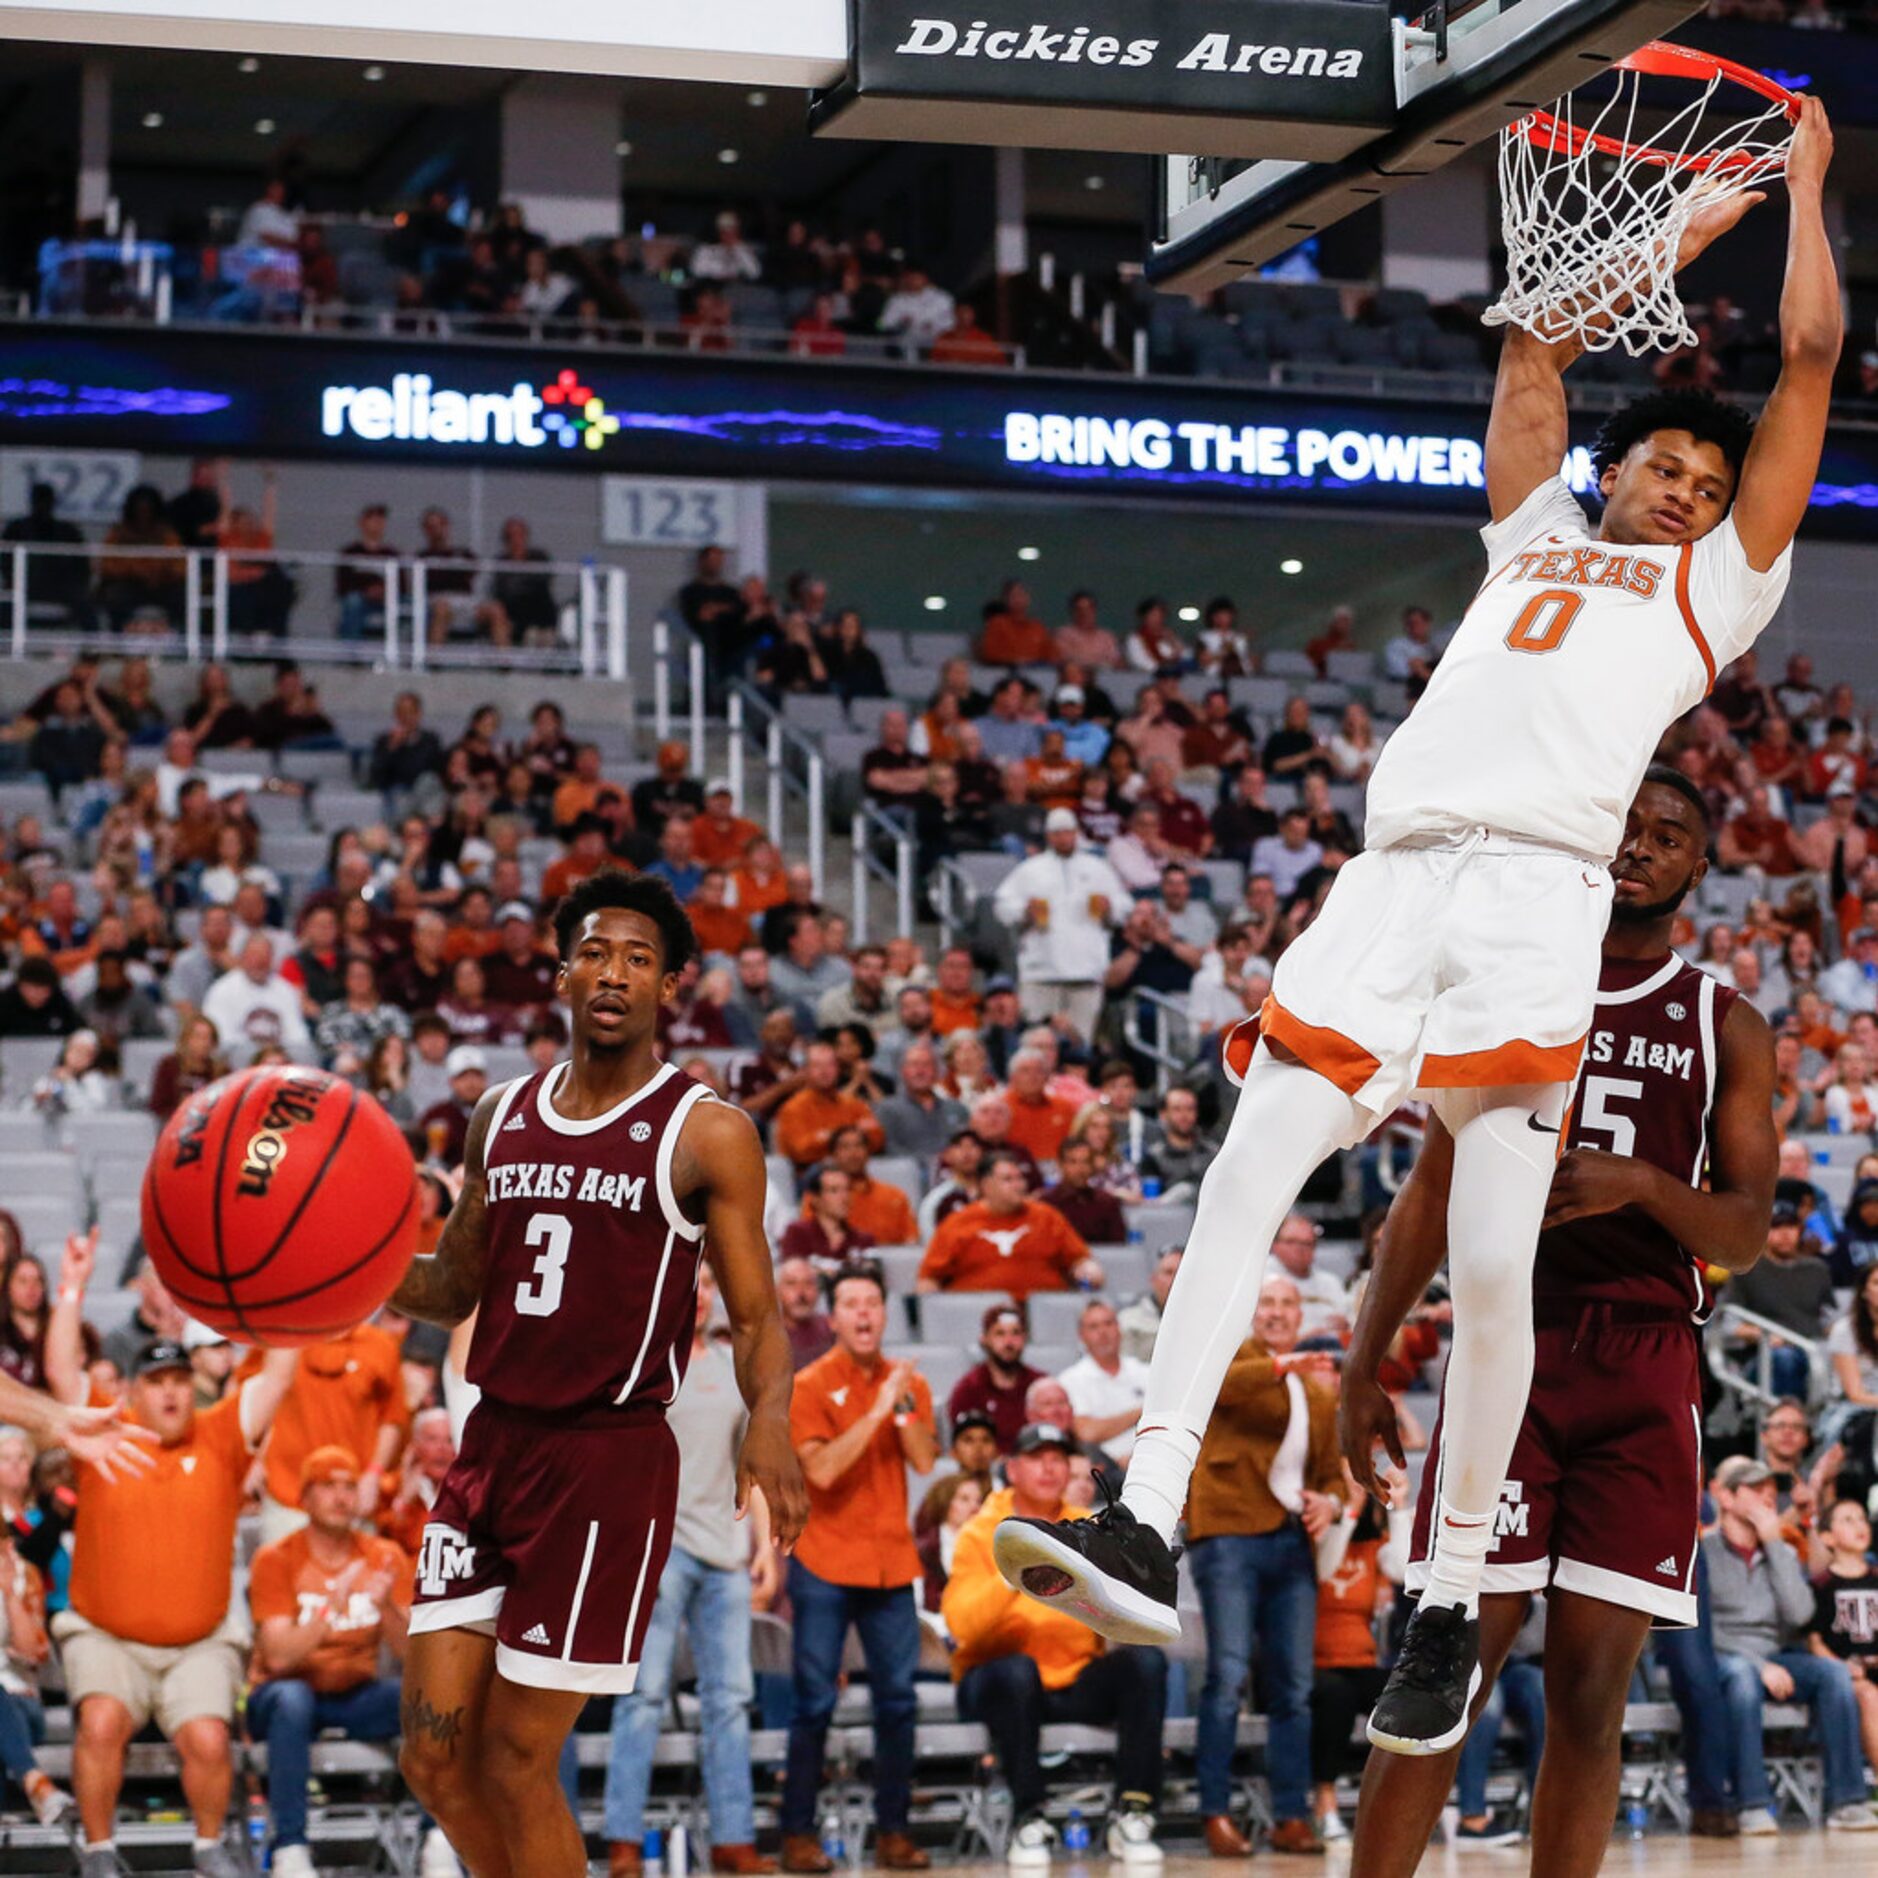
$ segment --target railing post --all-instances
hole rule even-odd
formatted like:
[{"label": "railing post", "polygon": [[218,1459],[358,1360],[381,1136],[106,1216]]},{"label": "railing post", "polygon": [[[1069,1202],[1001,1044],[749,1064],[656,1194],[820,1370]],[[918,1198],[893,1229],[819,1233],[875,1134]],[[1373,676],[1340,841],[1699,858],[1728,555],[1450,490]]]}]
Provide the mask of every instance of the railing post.
[{"label": "railing post", "polygon": [[767,825],[770,838],[780,850],[783,845],[783,746],[781,721],[772,716],[767,726],[766,757],[768,770],[767,789]]},{"label": "railing post", "polygon": [[821,900],[824,881],[826,836],[825,791],[825,767],[823,758],[818,750],[810,749],[808,758],[807,795],[809,865],[816,899]]},{"label": "railing post", "polygon": [[11,610],[12,656],[16,661],[26,657],[28,549],[23,543],[15,546],[12,555],[12,603]]},{"label": "railing post", "polygon": [[229,643],[228,602],[228,556],[223,550],[216,550],[212,560],[212,657],[218,661],[227,659]]},{"label": "railing post", "polygon": [[897,937],[910,938],[914,929],[915,843],[902,832],[896,842],[896,858],[897,864],[896,887]]},{"label": "railing post", "polygon": [[702,777],[705,767],[705,705],[706,679],[704,651],[701,643],[693,638],[688,649],[688,677],[691,761],[694,773]]},{"label": "railing post", "polygon": [[607,676],[624,682],[629,676],[627,627],[628,599],[627,571],[621,567],[611,567],[607,569],[606,592],[607,628]]},{"label": "railing post", "polygon": [[856,808],[851,821],[851,904],[850,932],[853,945],[858,946],[867,941],[868,873],[866,848],[867,834],[865,810]]},{"label": "railing post", "polygon": [[399,663],[398,617],[400,593],[400,565],[394,556],[385,560],[384,567],[385,658],[388,669],[396,670]]},{"label": "railing post", "polygon": [[671,687],[669,661],[670,649],[670,627],[662,618],[654,623],[653,634],[654,673],[653,680],[654,728],[656,742],[662,744],[669,739],[671,719]]},{"label": "railing post", "polygon": [[727,699],[726,707],[728,731],[727,776],[731,789],[734,813],[741,817],[744,805],[745,772],[744,729],[744,700],[740,690],[732,689]]},{"label": "railing post", "polygon": [[599,608],[597,572],[591,564],[583,564],[579,572],[577,593],[578,635],[578,652],[581,675],[588,678],[598,674],[598,612]]},{"label": "railing post", "polygon": [[192,664],[200,661],[201,571],[199,553],[195,549],[185,552],[184,638],[186,655]]},{"label": "railing post", "polygon": [[427,665],[429,620],[428,613],[427,568],[420,558],[411,564],[412,616],[412,651],[411,666],[414,671],[423,671]]}]

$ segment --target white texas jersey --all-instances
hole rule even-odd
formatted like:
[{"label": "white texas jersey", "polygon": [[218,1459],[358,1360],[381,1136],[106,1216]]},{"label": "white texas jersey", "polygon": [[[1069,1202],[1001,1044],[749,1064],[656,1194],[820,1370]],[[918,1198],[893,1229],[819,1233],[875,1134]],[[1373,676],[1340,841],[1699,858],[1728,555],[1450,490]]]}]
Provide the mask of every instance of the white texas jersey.
[{"label": "white texas jersey", "polygon": [[1385,744],[1368,787],[1365,845],[1372,848],[1482,826],[1608,860],[1617,854],[1629,805],[1666,727],[1708,693],[1719,669],[1751,645],[1779,607],[1791,570],[1791,544],[1766,573],[1751,568],[1730,516],[1694,544],[1637,546],[1600,542],[1568,486],[1556,479],[1540,484],[1512,515],[1481,530],[1490,569],[1419,703]]}]

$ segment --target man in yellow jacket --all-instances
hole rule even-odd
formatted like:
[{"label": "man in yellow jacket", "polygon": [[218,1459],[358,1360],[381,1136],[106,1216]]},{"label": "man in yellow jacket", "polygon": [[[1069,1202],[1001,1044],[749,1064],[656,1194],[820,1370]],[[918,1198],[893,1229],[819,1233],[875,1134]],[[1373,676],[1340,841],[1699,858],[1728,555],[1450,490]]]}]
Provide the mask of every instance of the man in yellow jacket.
[{"label": "man in yellow jacket", "polygon": [[993,1494],[959,1535],[941,1610],[957,1646],[953,1661],[961,1715],[986,1725],[1011,1791],[1017,1819],[1008,1855],[1013,1870],[1046,1868],[1054,1831],[1042,1813],[1045,1789],[1039,1762],[1040,1731],[1047,1722],[1117,1728],[1116,1807],[1107,1829],[1109,1855],[1131,1868],[1158,1867],[1163,1855],[1153,1835],[1161,1779],[1166,1663],[1157,1648],[1109,1645],[1070,1613],[1028,1598],[1006,1584],[993,1559],[992,1538],[999,1521],[1010,1515],[1050,1520],[1084,1517],[1065,1498],[1074,1439],[1066,1430],[1044,1422],[1023,1427],[1005,1466],[1009,1486]]}]

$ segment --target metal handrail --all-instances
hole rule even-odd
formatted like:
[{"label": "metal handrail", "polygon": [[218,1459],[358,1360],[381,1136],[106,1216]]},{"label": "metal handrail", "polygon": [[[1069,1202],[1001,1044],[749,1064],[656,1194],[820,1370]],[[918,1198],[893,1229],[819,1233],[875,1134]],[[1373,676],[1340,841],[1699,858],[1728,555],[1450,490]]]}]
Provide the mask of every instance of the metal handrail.
[{"label": "metal handrail", "polygon": [[[1724,1388],[1765,1410],[1781,1398],[1772,1385],[1772,1339],[1805,1352],[1808,1365],[1808,1406],[1823,1402],[1828,1392],[1828,1367],[1824,1339],[1804,1337],[1749,1308],[1726,1300],[1718,1302],[1704,1338],[1709,1371]],[[1756,1334],[1753,1377],[1728,1361],[1726,1347],[1733,1329],[1750,1326]]]},{"label": "metal handrail", "polygon": [[[912,936],[915,920],[916,843],[904,822],[883,812],[877,805],[863,800],[856,808],[851,819],[852,864],[852,901],[851,934],[856,945],[868,939],[868,883],[870,875],[893,888],[895,899],[896,934],[903,938]],[[889,869],[873,852],[873,839],[878,836],[892,843],[895,863]]]},{"label": "metal handrail", "polygon": [[[1123,1029],[1126,1042],[1154,1065],[1156,1096],[1186,1074],[1197,1053],[1198,1039],[1192,1035],[1192,1020],[1184,1000],[1174,995],[1142,988],[1125,994]],[[1150,1039],[1139,1022],[1144,1005],[1156,1012],[1158,1037]],[[1182,1055],[1165,1040],[1176,1034],[1176,1029],[1188,1033],[1190,1046]]]},{"label": "metal handrail", "polygon": [[[209,654],[217,660],[272,659],[317,647],[321,657],[381,662],[391,668],[464,663],[462,650],[428,645],[428,563],[418,556],[370,556],[261,547],[191,548],[179,544],[12,543],[0,561],[6,576],[7,657],[66,651],[97,638],[96,626],[83,618],[57,626],[33,622],[32,563],[82,561],[88,566],[109,558],[179,562],[182,587],[180,649],[175,631],[134,635],[137,649],[154,655],[179,648],[192,662],[202,658],[206,614]],[[383,638],[347,640],[294,630],[290,613],[309,601],[297,596],[289,613],[289,628],[284,638],[258,635],[252,643],[232,637],[229,612],[232,563],[268,563],[290,570],[366,569],[385,582]],[[627,680],[630,676],[627,569],[592,559],[564,562],[477,560],[476,582],[506,571],[575,581],[572,600],[556,600],[557,613],[572,613],[572,647],[509,647],[504,659],[518,667]],[[473,658],[487,664],[489,648],[479,644]]]},{"label": "metal handrail", "polygon": [[[767,778],[765,821],[771,839],[782,849],[785,805],[792,796],[802,801],[807,822],[808,864],[816,898],[822,898],[825,882],[827,825],[825,760],[817,744],[785,721],[779,711],[756,689],[743,680],[735,680],[727,696],[727,713],[733,701],[737,707],[729,719],[733,727],[733,746],[760,735]],[[733,792],[741,778],[741,757],[732,757]]]}]

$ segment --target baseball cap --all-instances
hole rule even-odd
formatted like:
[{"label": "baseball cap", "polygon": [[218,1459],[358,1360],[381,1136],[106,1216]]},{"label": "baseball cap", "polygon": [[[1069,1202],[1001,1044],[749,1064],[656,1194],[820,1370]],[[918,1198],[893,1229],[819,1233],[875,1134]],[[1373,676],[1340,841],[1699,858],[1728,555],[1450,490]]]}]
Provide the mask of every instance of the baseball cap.
[{"label": "baseball cap", "polygon": [[503,904],[498,910],[496,917],[498,925],[513,920],[519,920],[533,926],[535,922],[534,910],[526,902],[519,900],[513,900]]},{"label": "baseball cap", "polygon": [[1007,1303],[989,1306],[984,1313],[981,1324],[981,1334],[987,1333],[996,1325],[1007,1318],[1015,1322],[1020,1329],[1025,1328],[1024,1314],[1016,1305]]},{"label": "baseball cap", "polygon": [[1855,945],[1878,939],[1878,929],[1870,926],[1863,926],[1852,933],[1849,943]]},{"label": "baseball cap", "polygon": [[1045,820],[1045,832],[1049,834],[1060,832],[1079,832],[1079,823],[1074,812],[1065,808],[1057,808],[1050,811]]},{"label": "baseball cap", "polygon": [[191,1368],[190,1358],[182,1342],[171,1339],[159,1339],[146,1346],[138,1358],[135,1374],[141,1377],[169,1370],[187,1370]]},{"label": "baseball cap", "polygon": [[1716,1487],[1732,1490],[1764,1484],[1774,1478],[1772,1471],[1756,1458],[1744,1454],[1727,1457],[1716,1469],[1713,1479]]},{"label": "baseball cap", "polygon": [[991,1414],[983,1409],[971,1409],[963,1412],[953,1419],[951,1425],[952,1434],[955,1439],[960,1432],[968,1428],[981,1428],[996,1435],[996,1423]]},{"label": "baseball cap", "polygon": [[305,1458],[300,1469],[300,1483],[302,1491],[311,1486],[338,1478],[357,1479],[360,1471],[358,1462],[352,1450],[340,1444],[327,1444],[315,1448]]},{"label": "baseball cap", "polygon": [[1086,700],[1084,688],[1074,684],[1067,684],[1059,687],[1054,694],[1054,701],[1059,704],[1066,703],[1084,704]]},{"label": "baseball cap", "polygon": [[1072,1436],[1053,1423],[1028,1423],[1019,1432],[1011,1452],[1019,1456],[1052,1447],[1067,1453],[1073,1451],[1076,1445]]},{"label": "baseball cap", "polygon": [[226,1333],[191,1318],[186,1323],[181,1342],[186,1352],[223,1345],[230,1341]]},{"label": "baseball cap", "polygon": [[[989,979],[986,986],[987,995],[1016,992],[1015,981],[1007,974],[997,974]],[[1067,810],[1056,812],[1067,814]]]},{"label": "baseball cap", "polygon": [[1769,1224],[1776,1226],[1799,1224],[1801,1220],[1799,1209],[1791,1199],[1781,1199],[1777,1198],[1772,1206]]},{"label": "baseball cap", "polygon": [[708,782],[705,793],[707,797],[722,794],[734,794],[730,782],[724,778],[716,778]]},{"label": "baseball cap", "polygon": [[468,1071],[487,1072],[487,1061],[484,1052],[477,1046],[469,1044],[455,1046],[447,1055],[444,1066],[447,1078],[452,1079]]}]

